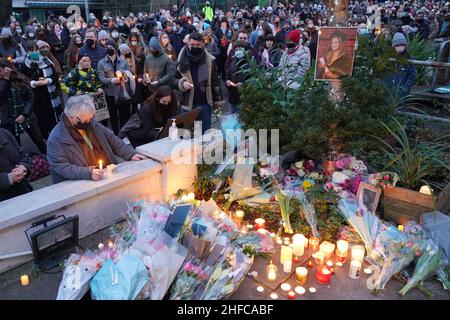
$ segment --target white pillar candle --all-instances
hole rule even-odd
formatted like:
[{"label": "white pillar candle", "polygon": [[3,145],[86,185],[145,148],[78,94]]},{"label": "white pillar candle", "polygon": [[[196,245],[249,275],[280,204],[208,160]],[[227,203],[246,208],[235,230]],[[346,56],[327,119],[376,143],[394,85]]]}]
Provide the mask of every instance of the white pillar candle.
[{"label": "white pillar candle", "polygon": [[359,245],[356,245],[352,247],[351,252],[351,260],[354,261],[358,261],[362,263],[364,260],[365,253],[365,249],[363,246]]},{"label": "white pillar candle", "polygon": [[304,246],[305,238],[303,234],[295,234],[293,237],[293,254],[298,257],[303,256],[304,254],[305,244]]},{"label": "white pillar candle", "polygon": [[323,253],[326,260],[330,260],[332,258],[335,248],[335,244],[331,243],[327,241],[324,241],[321,245],[320,243],[319,251]]},{"label": "white pillar candle", "polygon": [[324,256],[323,252],[317,252],[314,254],[315,262],[316,264],[321,265],[324,263]]},{"label": "white pillar candle", "polygon": [[281,264],[285,264],[283,263],[288,260],[292,262],[292,257],[293,253],[292,248],[291,248],[288,246],[281,246],[280,261]]},{"label": "white pillar candle", "polygon": [[267,267],[266,269],[267,275],[267,279],[270,281],[274,281],[276,280],[276,276],[277,268],[272,262],[271,260],[270,263]]},{"label": "white pillar candle", "polygon": [[360,274],[361,266],[362,265],[360,261],[354,260],[352,261],[351,261],[349,273],[349,277],[353,279],[358,279]]},{"label": "white pillar candle", "polygon": [[286,273],[290,273],[292,270],[292,260],[286,260],[283,264],[283,271]]}]

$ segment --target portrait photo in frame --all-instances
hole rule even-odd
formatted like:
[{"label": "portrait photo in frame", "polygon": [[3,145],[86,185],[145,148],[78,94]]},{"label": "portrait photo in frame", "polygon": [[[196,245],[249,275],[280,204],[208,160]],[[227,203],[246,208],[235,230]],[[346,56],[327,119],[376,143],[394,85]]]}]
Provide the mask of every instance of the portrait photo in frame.
[{"label": "portrait photo in frame", "polygon": [[359,186],[357,194],[356,199],[358,203],[362,203],[367,209],[373,213],[375,213],[378,205],[381,193],[381,189],[379,189],[373,186],[363,182],[361,182]]}]

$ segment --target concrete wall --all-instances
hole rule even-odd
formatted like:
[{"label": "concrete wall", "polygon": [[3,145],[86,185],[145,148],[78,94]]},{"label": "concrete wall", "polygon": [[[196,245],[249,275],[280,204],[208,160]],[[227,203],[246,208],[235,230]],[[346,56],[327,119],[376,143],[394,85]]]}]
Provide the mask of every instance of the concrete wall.
[{"label": "concrete wall", "polygon": [[[196,174],[196,167],[194,163],[179,165],[173,163],[170,150],[174,148],[182,149],[182,157],[191,157],[193,152],[193,144],[186,141],[178,143],[164,139],[140,147],[138,150],[155,160],[133,161],[121,163],[117,167],[117,173],[106,177],[100,181],[67,181],[38,190],[0,203],[0,256],[10,255],[31,250],[24,232],[32,223],[52,215],[79,216],[79,237],[83,238],[113,224],[125,217],[127,202],[138,199],[163,200],[180,189],[190,189]],[[0,260],[0,273],[32,259],[31,254],[18,257]]]}]

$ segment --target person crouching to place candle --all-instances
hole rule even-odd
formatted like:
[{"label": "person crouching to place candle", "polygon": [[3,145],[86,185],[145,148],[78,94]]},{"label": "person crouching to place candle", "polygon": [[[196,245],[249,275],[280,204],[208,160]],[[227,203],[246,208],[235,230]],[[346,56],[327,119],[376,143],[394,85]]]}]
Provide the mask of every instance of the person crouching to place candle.
[{"label": "person crouching to place candle", "polygon": [[136,161],[146,159],[146,157],[138,153],[130,146],[126,144],[109,130],[94,119],[96,109],[91,99],[88,95],[72,96],[67,101],[64,111],[59,122],[51,132],[48,140],[47,157],[50,167],[53,183],[58,183],[67,180],[100,180],[103,176],[103,172],[96,168],[99,162],[101,158],[103,167],[110,164],[118,164],[118,156],[122,159]]}]

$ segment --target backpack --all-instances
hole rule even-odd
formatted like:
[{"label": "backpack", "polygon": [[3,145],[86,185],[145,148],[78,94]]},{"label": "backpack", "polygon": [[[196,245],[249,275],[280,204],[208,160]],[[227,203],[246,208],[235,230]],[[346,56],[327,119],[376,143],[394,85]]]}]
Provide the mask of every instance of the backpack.
[{"label": "backpack", "polygon": [[50,173],[50,169],[49,164],[44,154],[33,154],[31,157],[30,175],[26,178],[28,182],[34,181],[41,178],[49,175]]}]

